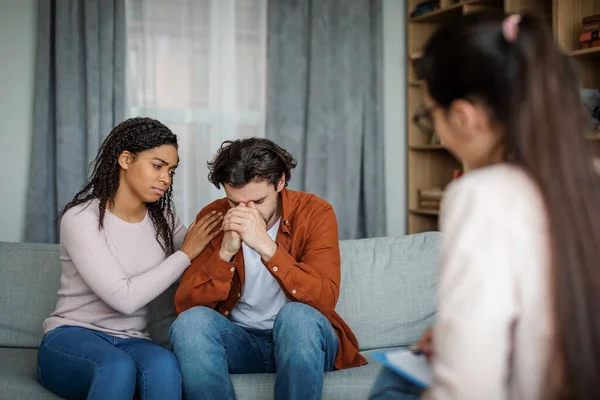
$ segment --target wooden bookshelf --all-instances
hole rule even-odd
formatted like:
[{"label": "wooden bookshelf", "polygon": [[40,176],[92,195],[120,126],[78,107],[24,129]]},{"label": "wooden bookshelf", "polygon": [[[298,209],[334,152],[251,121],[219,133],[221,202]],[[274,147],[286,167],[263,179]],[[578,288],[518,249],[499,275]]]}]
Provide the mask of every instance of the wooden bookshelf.
[{"label": "wooden bookshelf", "polygon": [[[501,9],[507,12],[533,12],[543,16],[551,23],[557,42],[564,51],[575,60],[578,68],[582,87],[600,89],[600,47],[588,49],[581,49],[578,40],[581,29],[581,21],[583,17],[600,13],[600,0],[441,0],[439,9],[417,17],[408,18],[407,45],[407,106],[408,124],[407,128],[408,198],[408,234],[438,229],[438,210],[418,208],[417,189],[427,187],[445,187],[453,178],[453,169],[464,168],[459,161],[441,145],[432,143],[410,120],[423,103],[424,82],[418,80],[414,68],[414,61],[422,57],[424,46],[431,34],[437,30],[439,26],[468,13],[488,9]],[[600,133],[587,137],[588,141],[600,157]],[[422,0],[407,0],[407,12],[408,16]]]}]

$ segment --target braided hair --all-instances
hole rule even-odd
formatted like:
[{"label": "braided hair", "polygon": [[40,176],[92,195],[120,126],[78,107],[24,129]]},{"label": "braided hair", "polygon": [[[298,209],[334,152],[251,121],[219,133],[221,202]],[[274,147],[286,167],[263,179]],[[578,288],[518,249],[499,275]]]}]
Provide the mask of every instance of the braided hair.
[{"label": "braided hair", "polygon": [[[113,203],[120,181],[120,166],[118,162],[118,156],[124,151],[129,151],[134,157],[137,153],[164,145],[171,145],[178,148],[177,136],[168,128],[158,121],[150,118],[137,117],[126,120],[115,127],[104,141],[96,157],[90,165],[92,169],[91,177],[85,185],[64,208],[59,215],[59,219],[71,208],[95,198],[99,199],[99,229],[103,227],[104,220],[107,204]],[[167,255],[173,254],[174,250],[173,238],[174,216],[172,200],[172,182],[165,193],[156,202],[146,203],[149,215],[156,230],[156,236],[157,240]]]}]

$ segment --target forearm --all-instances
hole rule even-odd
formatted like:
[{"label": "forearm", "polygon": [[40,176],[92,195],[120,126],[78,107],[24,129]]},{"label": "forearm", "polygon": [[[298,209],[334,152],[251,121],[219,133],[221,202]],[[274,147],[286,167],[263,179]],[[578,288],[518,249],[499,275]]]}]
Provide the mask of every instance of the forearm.
[{"label": "forearm", "polygon": [[271,259],[267,262],[262,262],[273,276],[291,297],[295,300],[311,306],[318,310],[325,315],[329,315],[334,311],[339,295],[339,278],[335,279],[339,274],[339,264],[331,263],[321,264],[312,266],[306,263],[298,262],[288,253],[285,250],[278,248]]},{"label": "forearm", "polygon": [[220,251],[213,252],[207,257],[202,255],[195,260],[189,268],[185,271],[175,297],[175,307],[177,312],[180,313],[195,306],[203,306],[214,308],[219,301],[225,300],[228,296],[235,270],[238,265],[237,261],[224,261],[220,256]]}]

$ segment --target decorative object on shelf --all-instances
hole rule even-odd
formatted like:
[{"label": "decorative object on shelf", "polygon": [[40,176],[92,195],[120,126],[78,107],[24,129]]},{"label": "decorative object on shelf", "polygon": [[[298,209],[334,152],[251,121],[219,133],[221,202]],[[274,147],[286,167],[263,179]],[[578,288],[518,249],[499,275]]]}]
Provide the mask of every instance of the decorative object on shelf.
[{"label": "decorative object on shelf", "polygon": [[441,201],[443,194],[443,189],[438,187],[432,187],[428,188],[423,188],[417,189],[418,205],[419,209],[429,209],[438,210],[440,206]]},{"label": "decorative object on shelf", "polygon": [[427,0],[418,4],[412,12],[411,11],[410,17],[413,18],[426,14],[440,8],[440,0]]},{"label": "decorative object on shelf", "polygon": [[589,116],[594,130],[598,130],[600,127],[600,90],[596,89],[588,89],[584,88],[580,90],[582,102],[586,111]]},{"label": "decorative object on shelf", "polygon": [[434,145],[440,145],[441,143],[439,136],[434,131],[433,135],[432,133],[429,140],[429,144]]},{"label": "decorative object on shelf", "polygon": [[600,46],[600,14],[596,14],[582,18],[582,31],[579,37],[579,42],[582,49],[596,47]]}]

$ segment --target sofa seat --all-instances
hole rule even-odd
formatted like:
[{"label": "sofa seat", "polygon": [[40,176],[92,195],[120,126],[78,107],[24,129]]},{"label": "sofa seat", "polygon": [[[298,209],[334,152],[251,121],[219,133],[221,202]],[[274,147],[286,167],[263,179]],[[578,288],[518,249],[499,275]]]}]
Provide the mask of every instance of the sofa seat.
[{"label": "sofa seat", "polygon": [[[426,329],[432,325],[435,317],[435,298],[438,287],[437,259],[441,235],[437,231],[397,238],[377,238],[341,241],[341,289],[336,311],[352,329],[358,340],[361,352],[367,356],[375,350],[404,347],[414,344]],[[0,400],[58,399],[37,382],[36,366],[37,348],[42,338],[42,322],[55,308],[61,273],[59,245],[0,242],[0,325]],[[327,373],[325,377],[323,399],[359,400],[366,399],[375,378],[381,367],[376,361],[365,366]],[[168,331],[176,316],[173,304],[176,284],[148,305],[148,333],[158,344],[169,346]],[[267,374],[233,375],[233,381],[239,399],[269,400],[273,398],[275,376]]]},{"label": "sofa seat", "polygon": [[[7,348],[0,348],[0,388],[1,398],[6,400],[55,399],[61,398],[44,389],[40,384],[37,377],[36,366],[37,349]],[[340,371],[335,371],[325,374],[323,398],[328,400],[367,399],[374,378],[381,367],[378,363],[372,362],[364,366]],[[265,400],[273,398],[275,379],[275,374],[248,374],[246,375],[233,375],[232,377],[238,400]],[[373,351],[366,351],[361,353],[368,358]]]}]

